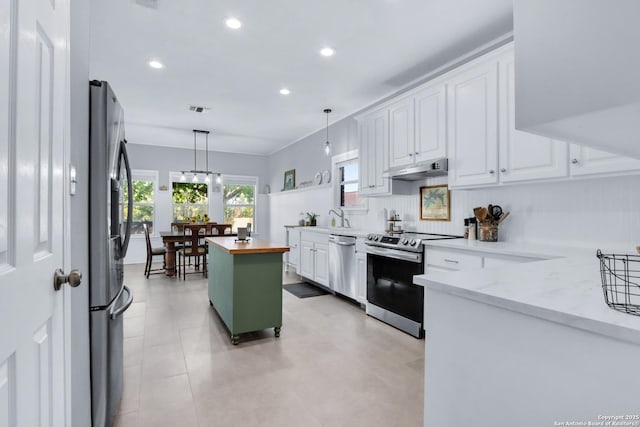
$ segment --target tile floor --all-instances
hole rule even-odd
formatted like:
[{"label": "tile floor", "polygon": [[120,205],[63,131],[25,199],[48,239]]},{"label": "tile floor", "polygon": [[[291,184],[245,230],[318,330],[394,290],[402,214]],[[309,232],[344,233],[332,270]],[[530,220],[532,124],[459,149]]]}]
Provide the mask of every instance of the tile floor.
[{"label": "tile floor", "polygon": [[[222,322],[208,303],[206,281],[201,276],[193,275],[184,281],[157,275],[144,279],[142,265],[132,265],[125,268],[125,280],[133,290],[135,302],[125,314],[124,375],[124,391],[115,427],[210,426],[222,427],[243,426],[295,427],[318,426],[423,426],[423,387],[424,343],[368,316],[357,305],[331,295],[300,299],[283,291],[283,325],[280,339],[274,338],[272,329],[242,336],[240,344],[234,347]],[[300,281],[294,275],[285,275],[285,283]]]}]

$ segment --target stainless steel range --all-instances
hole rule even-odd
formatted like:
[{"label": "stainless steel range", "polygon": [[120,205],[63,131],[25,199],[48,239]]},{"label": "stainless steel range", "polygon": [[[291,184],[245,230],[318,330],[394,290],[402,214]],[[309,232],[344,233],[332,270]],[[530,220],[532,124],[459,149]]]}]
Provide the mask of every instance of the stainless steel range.
[{"label": "stainless steel range", "polygon": [[424,242],[428,240],[436,240],[460,238],[459,236],[417,233],[407,233],[400,235],[369,234],[365,243],[367,247],[367,301],[366,310],[367,314],[419,338],[423,337],[424,291],[423,287],[413,284],[413,275],[424,274]]}]

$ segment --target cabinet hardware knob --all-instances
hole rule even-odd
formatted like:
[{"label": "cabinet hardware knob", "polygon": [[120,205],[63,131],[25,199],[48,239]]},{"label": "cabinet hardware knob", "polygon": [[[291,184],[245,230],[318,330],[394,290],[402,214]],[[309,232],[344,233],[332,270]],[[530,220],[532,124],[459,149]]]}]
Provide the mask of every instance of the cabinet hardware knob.
[{"label": "cabinet hardware knob", "polygon": [[573,164],[577,164],[578,163],[578,159],[574,158],[571,160],[572,165]]},{"label": "cabinet hardware knob", "polygon": [[505,173],[506,171],[506,169],[505,168],[501,168],[500,171],[500,172]]},{"label": "cabinet hardware knob", "polygon": [[495,174],[495,170],[491,170],[490,169],[489,174],[493,174],[491,175]]},{"label": "cabinet hardware knob", "polygon": [[416,156],[420,154],[419,152],[415,152],[415,154]]},{"label": "cabinet hardware knob", "polygon": [[411,157],[414,155],[411,153],[409,153],[409,156]]}]

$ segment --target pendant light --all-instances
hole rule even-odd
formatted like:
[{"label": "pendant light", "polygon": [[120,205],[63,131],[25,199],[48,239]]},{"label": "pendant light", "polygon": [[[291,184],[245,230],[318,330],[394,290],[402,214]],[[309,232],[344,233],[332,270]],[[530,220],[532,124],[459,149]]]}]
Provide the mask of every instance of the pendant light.
[{"label": "pendant light", "polygon": [[[192,174],[191,182],[195,183],[199,183],[199,175],[204,175],[204,182],[208,184],[211,180],[210,176],[215,174],[217,177],[216,181],[219,183],[220,179],[220,173],[216,173],[209,170],[208,163],[208,159],[209,155],[208,150],[208,139],[209,131],[193,129],[194,141],[194,168],[191,170],[185,170],[181,171],[180,181],[185,183],[186,179],[186,174]],[[204,134],[205,136],[205,170],[197,170],[197,135]]]},{"label": "pendant light", "polygon": [[332,111],[332,110],[328,108],[323,110],[326,115],[326,140],[325,144],[324,149],[326,155],[329,156],[331,152],[331,148],[329,140],[329,115]]}]

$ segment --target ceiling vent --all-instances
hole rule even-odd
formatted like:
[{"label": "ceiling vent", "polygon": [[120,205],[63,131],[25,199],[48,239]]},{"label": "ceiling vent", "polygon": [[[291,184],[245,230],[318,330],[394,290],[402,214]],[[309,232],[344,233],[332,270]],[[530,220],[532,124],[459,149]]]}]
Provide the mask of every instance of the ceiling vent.
[{"label": "ceiling vent", "polygon": [[207,107],[190,105],[189,108],[190,111],[198,113],[202,113],[207,111],[211,109]]},{"label": "ceiling vent", "polygon": [[134,0],[134,4],[135,3],[141,6],[152,9],[157,9],[158,7],[158,0]]}]

